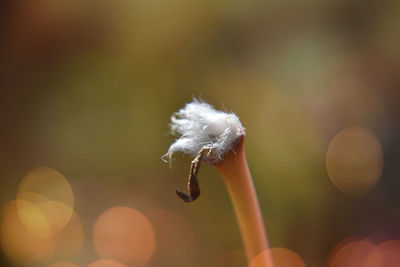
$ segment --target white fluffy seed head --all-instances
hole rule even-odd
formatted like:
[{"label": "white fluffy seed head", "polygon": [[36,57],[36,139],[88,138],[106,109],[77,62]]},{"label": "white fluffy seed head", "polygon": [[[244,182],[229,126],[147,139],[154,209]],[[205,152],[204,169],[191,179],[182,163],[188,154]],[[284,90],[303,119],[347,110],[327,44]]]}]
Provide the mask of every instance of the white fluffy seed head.
[{"label": "white fluffy seed head", "polygon": [[176,152],[182,152],[195,157],[202,148],[206,148],[210,151],[204,156],[203,161],[210,163],[215,163],[222,159],[224,155],[232,149],[240,137],[245,135],[245,129],[242,125],[238,117],[233,113],[228,113],[214,109],[210,104],[194,99],[193,102],[186,104],[186,106],[172,115],[170,125],[172,133],[179,136],[171,146],[168,151],[163,157],[167,159],[171,162],[172,155]]}]

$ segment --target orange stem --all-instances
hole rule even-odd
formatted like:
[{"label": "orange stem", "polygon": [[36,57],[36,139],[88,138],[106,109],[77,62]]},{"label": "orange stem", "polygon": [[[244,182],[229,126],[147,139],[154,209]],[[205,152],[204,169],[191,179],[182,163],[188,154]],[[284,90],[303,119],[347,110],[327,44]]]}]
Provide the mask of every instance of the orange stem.
[{"label": "orange stem", "polygon": [[[225,159],[217,163],[216,167],[223,178],[228,190],[235,211],[247,256],[249,262],[256,256],[262,252],[266,251],[269,247],[262,215],[260,209],[256,193],[249,168],[247,163],[244,145],[244,137],[241,137],[239,141],[235,147],[234,151],[229,152]],[[259,263],[259,258],[257,259],[258,267],[269,267],[273,266],[270,253],[265,253],[265,258],[260,266]]]}]

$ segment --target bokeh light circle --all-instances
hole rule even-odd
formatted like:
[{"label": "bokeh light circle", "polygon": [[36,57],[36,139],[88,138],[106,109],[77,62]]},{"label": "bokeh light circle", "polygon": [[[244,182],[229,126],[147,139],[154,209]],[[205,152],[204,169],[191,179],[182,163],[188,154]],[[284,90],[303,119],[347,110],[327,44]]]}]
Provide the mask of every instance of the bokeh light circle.
[{"label": "bokeh light circle", "polygon": [[126,265],[118,261],[109,259],[102,259],[89,264],[87,267],[127,267]]},{"label": "bokeh light circle", "polygon": [[378,245],[378,249],[379,249],[382,256],[383,256],[384,262],[384,266],[386,267],[399,266],[400,262],[400,241],[398,240],[388,240]]},{"label": "bokeh light circle", "polygon": [[28,231],[29,231],[33,234],[43,237],[47,237],[51,235],[52,231],[50,223],[46,216],[45,212],[35,205],[30,202],[23,200],[16,200],[16,204],[18,215],[20,220]]},{"label": "bokeh light circle", "polygon": [[378,245],[374,250],[369,256],[366,262],[365,267],[374,267],[378,266],[391,267],[395,267],[399,266],[400,262],[400,241],[398,240],[386,240]]},{"label": "bokeh light circle", "polygon": [[331,251],[327,260],[328,263],[330,263],[340,249],[344,246],[354,241],[358,241],[362,240],[362,238],[358,236],[350,236],[337,243]]},{"label": "bokeh light circle", "polygon": [[[17,208],[17,200],[9,202],[3,207],[1,229],[0,233],[1,239],[1,246],[2,250],[12,262],[22,265],[29,265],[48,257],[53,252],[55,244],[54,239],[47,237],[42,237],[34,234],[27,229],[20,219]],[[42,216],[39,209],[32,208],[33,205],[29,202],[20,200],[19,206],[20,208],[29,210],[31,214],[29,216],[33,218],[39,218],[39,223]]]},{"label": "bokeh light circle", "polygon": [[378,181],[381,175],[383,164],[383,154],[380,142],[374,134],[366,128],[358,126],[353,126],[340,131],[333,139],[328,148],[326,156],[326,162],[328,174],[332,182],[340,191],[353,196],[360,195],[370,190]]},{"label": "bokeh light circle", "polygon": [[49,267],[80,267],[79,265],[69,262],[64,261],[62,262],[57,262],[49,265]]},{"label": "bokeh light circle", "polygon": [[[73,214],[74,198],[71,186],[65,177],[60,173],[53,169],[44,167],[39,167],[30,171],[22,180],[18,188],[17,199],[18,214],[22,222],[28,230],[37,235],[47,237],[59,232],[65,227]],[[32,214],[40,214],[40,216],[33,217]],[[29,207],[26,203],[26,201],[32,204]]]},{"label": "bokeh light circle", "polygon": [[376,245],[371,242],[362,240],[363,241],[352,241],[342,246],[336,251],[333,254],[330,258],[330,260],[328,263],[328,267],[345,267],[364,266],[366,265],[370,256],[374,252]]},{"label": "bokeh light circle", "polygon": [[126,207],[114,207],[104,212],[96,221],[93,231],[93,240],[95,249],[100,258],[104,258],[115,259],[127,264],[137,266],[142,266],[148,262],[155,248],[155,236],[153,228],[149,220],[141,213],[134,209]]},{"label": "bokeh light circle", "polygon": [[43,235],[52,235],[60,232],[68,223],[73,214],[73,209],[69,206],[68,206],[61,202],[55,201],[48,201],[41,203],[37,206],[45,217],[47,222],[49,226],[49,232]]},{"label": "bokeh light circle", "polygon": [[265,266],[265,260],[266,254],[270,254],[272,257],[274,267],[304,267],[306,266],[302,258],[298,254],[291,250],[286,248],[277,247],[275,248],[271,248],[259,254],[251,260],[249,267],[273,267],[271,266]]}]

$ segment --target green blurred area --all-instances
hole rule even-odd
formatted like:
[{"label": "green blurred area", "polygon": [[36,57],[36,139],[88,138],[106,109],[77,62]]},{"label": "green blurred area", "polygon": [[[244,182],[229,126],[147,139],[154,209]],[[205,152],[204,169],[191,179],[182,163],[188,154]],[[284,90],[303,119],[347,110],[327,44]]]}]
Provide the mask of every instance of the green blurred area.
[{"label": "green blurred area", "polygon": [[[1,3],[0,98],[0,205],[14,198],[20,181],[27,172],[37,166],[51,167],[62,173],[72,185],[75,197],[75,209],[83,224],[85,241],[82,249],[76,257],[68,260],[84,266],[96,258],[91,241],[91,231],[96,218],[106,209],[116,206],[129,206],[146,214],[154,209],[168,209],[181,213],[192,226],[196,245],[193,254],[174,258],[168,262],[156,256],[145,266],[209,266],[217,256],[228,250],[242,248],[239,231],[228,196],[221,179],[214,168],[204,165],[199,175],[203,195],[196,201],[187,205],[177,198],[174,191],[184,189],[191,159],[177,154],[172,170],[160,159],[173,140],[168,127],[170,116],[194,97],[200,97],[218,108],[237,113],[247,130],[247,153],[272,247],[287,247],[299,254],[309,266],[324,266],[334,245],[349,236],[383,232],[398,239],[399,231],[399,137],[400,4],[396,1],[317,1],[311,0],[295,1],[130,1],[12,0]],[[331,140],[341,129],[357,124],[372,130],[381,142],[384,154],[384,169],[380,183],[368,193],[359,197],[349,197],[335,188],[328,176],[325,164],[326,151]],[[4,266],[13,266],[4,256]]]}]

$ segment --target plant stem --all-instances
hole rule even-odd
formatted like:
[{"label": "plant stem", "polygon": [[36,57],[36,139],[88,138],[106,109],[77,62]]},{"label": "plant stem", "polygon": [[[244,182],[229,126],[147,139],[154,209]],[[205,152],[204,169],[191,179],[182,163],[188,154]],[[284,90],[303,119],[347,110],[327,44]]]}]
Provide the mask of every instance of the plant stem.
[{"label": "plant stem", "polygon": [[[247,256],[249,262],[256,256],[269,248],[265,228],[256,193],[248,166],[244,146],[244,137],[241,137],[234,149],[234,151],[229,152],[226,158],[217,163],[216,167],[223,178],[228,190],[235,211]],[[266,255],[263,264],[257,266],[273,267],[271,253],[262,253]]]}]

